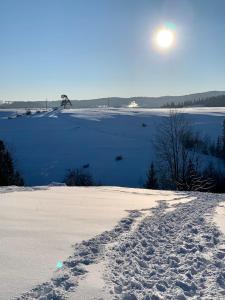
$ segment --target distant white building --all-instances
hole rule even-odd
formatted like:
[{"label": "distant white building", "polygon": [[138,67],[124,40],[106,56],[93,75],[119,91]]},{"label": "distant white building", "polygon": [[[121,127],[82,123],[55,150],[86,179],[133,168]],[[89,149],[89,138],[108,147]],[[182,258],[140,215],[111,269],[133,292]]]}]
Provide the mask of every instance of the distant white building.
[{"label": "distant white building", "polygon": [[128,107],[131,108],[137,108],[138,106],[138,104],[134,101],[133,101],[129,103]]}]

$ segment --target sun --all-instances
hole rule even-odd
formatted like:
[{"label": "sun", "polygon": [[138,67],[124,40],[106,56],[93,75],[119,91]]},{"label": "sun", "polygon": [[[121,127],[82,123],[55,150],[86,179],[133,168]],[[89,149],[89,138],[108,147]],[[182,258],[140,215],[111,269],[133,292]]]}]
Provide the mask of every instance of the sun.
[{"label": "sun", "polygon": [[155,44],[156,44],[158,48],[166,50],[172,48],[174,46],[175,38],[175,34],[173,30],[166,28],[161,28],[157,30],[155,36]]}]

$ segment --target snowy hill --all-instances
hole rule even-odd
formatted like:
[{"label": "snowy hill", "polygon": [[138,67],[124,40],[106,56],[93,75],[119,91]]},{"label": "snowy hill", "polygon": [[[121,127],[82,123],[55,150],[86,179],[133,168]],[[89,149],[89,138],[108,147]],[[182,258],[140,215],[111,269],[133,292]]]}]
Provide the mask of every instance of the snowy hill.
[{"label": "snowy hill", "polygon": [[96,300],[101,299],[107,300],[192,299],[216,299],[221,300],[225,298],[225,196],[205,193],[189,193],[108,187],[75,188],[61,187],[18,188],[16,187],[0,188],[0,262],[1,266],[0,279],[1,284],[0,295],[1,300],[15,299],[19,300],[44,299]]},{"label": "snowy hill", "polygon": [[[35,113],[30,116],[17,116],[23,111],[7,110],[0,110],[0,138],[5,141],[16,162],[16,166],[24,177],[27,185],[44,185],[54,182],[62,182],[68,169],[81,168],[85,165],[89,165],[89,171],[93,176],[96,182],[105,185],[136,187],[142,186],[145,180],[146,171],[154,157],[154,150],[152,142],[159,123],[170,114],[168,109],[142,109],[135,108],[131,109],[76,109]],[[190,108],[183,110],[195,130],[214,139],[222,133],[222,123],[225,118],[225,108]],[[117,156],[123,156],[120,161],[115,160]]]}]

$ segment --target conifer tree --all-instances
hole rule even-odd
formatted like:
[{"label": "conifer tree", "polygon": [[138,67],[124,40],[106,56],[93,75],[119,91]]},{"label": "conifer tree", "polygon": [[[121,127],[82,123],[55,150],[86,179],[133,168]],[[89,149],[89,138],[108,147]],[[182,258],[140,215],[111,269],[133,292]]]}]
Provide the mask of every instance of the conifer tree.
[{"label": "conifer tree", "polygon": [[152,189],[157,189],[159,188],[158,181],[154,165],[154,163],[152,162],[150,167],[148,171],[147,172],[147,179],[145,184],[145,188]]},{"label": "conifer tree", "polygon": [[23,186],[24,184],[24,182],[20,175],[18,171],[16,172],[14,169],[13,161],[11,156],[4,144],[3,141],[0,140],[0,186],[5,186],[14,185]]}]

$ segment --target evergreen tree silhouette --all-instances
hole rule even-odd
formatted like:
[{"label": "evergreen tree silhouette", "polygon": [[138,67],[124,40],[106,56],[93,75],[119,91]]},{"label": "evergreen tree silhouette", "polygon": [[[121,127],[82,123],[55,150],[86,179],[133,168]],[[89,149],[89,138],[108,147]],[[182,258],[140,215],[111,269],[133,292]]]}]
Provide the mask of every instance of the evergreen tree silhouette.
[{"label": "evergreen tree silhouette", "polygon": [[12,185],[23,186],[24,184],[24,182],[18,171],[16,171],[15,172],[12,158],[10,154],[6,148],[3,142],[3,141],[0,140],[0,186],[7,186]]},{"label": "evergreen tree silhouette", "polygon": [[152,162],[150,167],[148,171],[147,172],[147,179],[145,184],[145,188],[152,189],[158,189],[159,187],[156,173],[154,165],[154,163]]}]

